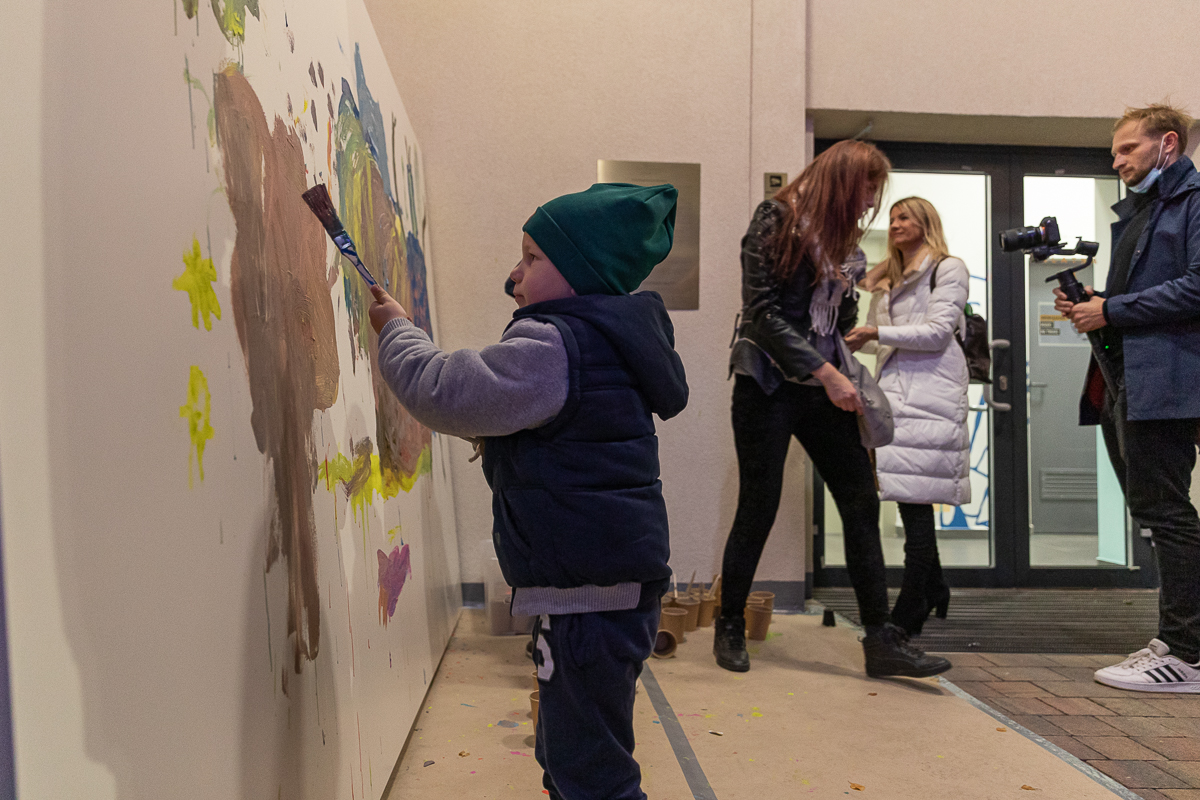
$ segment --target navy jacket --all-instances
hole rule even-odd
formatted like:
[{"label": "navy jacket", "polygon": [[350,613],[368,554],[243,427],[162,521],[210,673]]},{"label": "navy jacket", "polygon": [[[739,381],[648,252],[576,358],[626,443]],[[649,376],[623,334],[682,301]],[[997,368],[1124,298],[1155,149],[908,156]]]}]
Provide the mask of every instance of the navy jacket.
[{"label": "navy jacket", "polygon": [[[1120,329],[1123,339],[1128,415],[1130,421],[1165,419],[1200,418],[1200,191],[1200,175],[1189,157],[1183,155],[1159,177],[1159,196],[1134,249],[1125,293],[1105,300],[1104,312],[1108,324]],[[1113,249],[1133,215],[1133,199],[1129,197],[1112,206],[1119,219],[1112,224]],[[1092,422],[1086,397],[1081,421]]]},{"label": "navy jacket", "polygon": [[600,586],[661,580],[670,576],[668,522],[662,493],[653,412],[665,421],[684,409],[689,396],[683,366],[674,349],[673,327],[659,294],[647,292],[625,296],[589,295],[535,303],[518,310],[513,319],[529,317],[556,325],[568,354],[569,389],[564,407],[547,425],[485,440],[483,470],[493,493],[493,540],[506,579],[514,588]]}]

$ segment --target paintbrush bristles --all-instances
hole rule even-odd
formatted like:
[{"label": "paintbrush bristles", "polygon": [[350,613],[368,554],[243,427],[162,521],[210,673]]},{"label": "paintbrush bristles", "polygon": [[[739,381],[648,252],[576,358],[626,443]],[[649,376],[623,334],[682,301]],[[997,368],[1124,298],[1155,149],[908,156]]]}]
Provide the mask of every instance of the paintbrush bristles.
[{"label": "paintbrush bristles", "polygon": [[317,185],[301,194],[306,203],[321,222],[329,235],[333,237],[345,231],[338,217],[327,188],[323,183]]}]

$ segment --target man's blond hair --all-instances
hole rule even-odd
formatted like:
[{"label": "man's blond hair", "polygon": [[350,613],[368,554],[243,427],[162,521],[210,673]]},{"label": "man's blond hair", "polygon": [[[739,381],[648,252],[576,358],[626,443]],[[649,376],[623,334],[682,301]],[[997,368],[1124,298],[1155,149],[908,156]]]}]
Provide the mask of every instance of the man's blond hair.
[{"label": "man's blond hair", "polygon": [[1174,132],[1178,135],[1179,143],[1177,152],[1182,153],[1187,147],[1188,131],[1195,120],[1182,109],[1178,109],[1167,103],[1160,103],[1141,108],[1127,108],[1124,114],[1114,126],[1114,132],[1127,122],[1140,122],[1142,132],[1151,135],[1164,135],[1169,132]]}]

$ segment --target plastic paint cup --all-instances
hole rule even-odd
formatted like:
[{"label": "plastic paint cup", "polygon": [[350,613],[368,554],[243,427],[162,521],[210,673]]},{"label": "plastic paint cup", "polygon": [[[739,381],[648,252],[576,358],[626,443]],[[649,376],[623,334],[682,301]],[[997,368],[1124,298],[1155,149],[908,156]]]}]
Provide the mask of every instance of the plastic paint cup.
[{"label": "plastic paint cup", "polygon": [[538,679],[538,672],[536,669],[531,672],[533,684],[536,690],[540,689],[540,685]]},{"label": "plastic paint cup", "polygon": [[534,729],[536,730],[538,718],[538,711],[540,691],[534,691],[529,694],[531,709],[531,717],[533,721]]},{"label": "plastic paint cup", "polygon": [[688,612],[683,608],[678,607],[662,608],[659,629],[668,631],[674,635],[677,643],[682,643],[686,641],[685,632],[685,620]]},{"label": "plastic paint cup", "polygon": [[754,591],[749,594],[749,599],[754,600],[754,599],[761,600],[766,607],[773,610],[773,607],[775,596],[773,592],[765,591]]},{"label": "plastic paint cup", "polygon": [[747,604],[746,612],[747,638],[760,641],[766,639],[772,615],[772,610],[763,604]]},{"label": "plastic paint cup", "polygon": [[694,597],[689,596],[687,597],[681,597],[677,602],[679,607],[685,610],[686,614],[685,619],[684,628],[686,632],[691,632],[697,629],[698,616],[700,600]]},{"label": "plastic paint cup", "polygon": [[662,659],[673,657],[678,647],[678,643],[674,633],[669,630],[661,629],[657,632],[652,652],[652,656]]},{"label": "plastic paint cup", "polygon": [[716,608],[716,603],[715,598],[711,595],[703,595],[701,599],[698,613],[697,624],[698,627],[708,627],[713,624]]}]

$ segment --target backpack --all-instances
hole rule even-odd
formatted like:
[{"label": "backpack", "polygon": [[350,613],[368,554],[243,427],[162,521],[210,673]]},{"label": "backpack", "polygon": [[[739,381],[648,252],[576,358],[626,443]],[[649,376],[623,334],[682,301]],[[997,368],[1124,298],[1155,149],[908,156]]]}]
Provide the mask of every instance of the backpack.
[{"label": "backpack", "polygon": [[[964,306],[965,322],[963,327],[955,331],[954,335],[966,358],[971,383],[991,384],[990,369],[991,362],[986,319],[973,311],[969,303]],[[936,284],[936,275],[940,261],[931,269],[930,286],[931,295]]]}]

